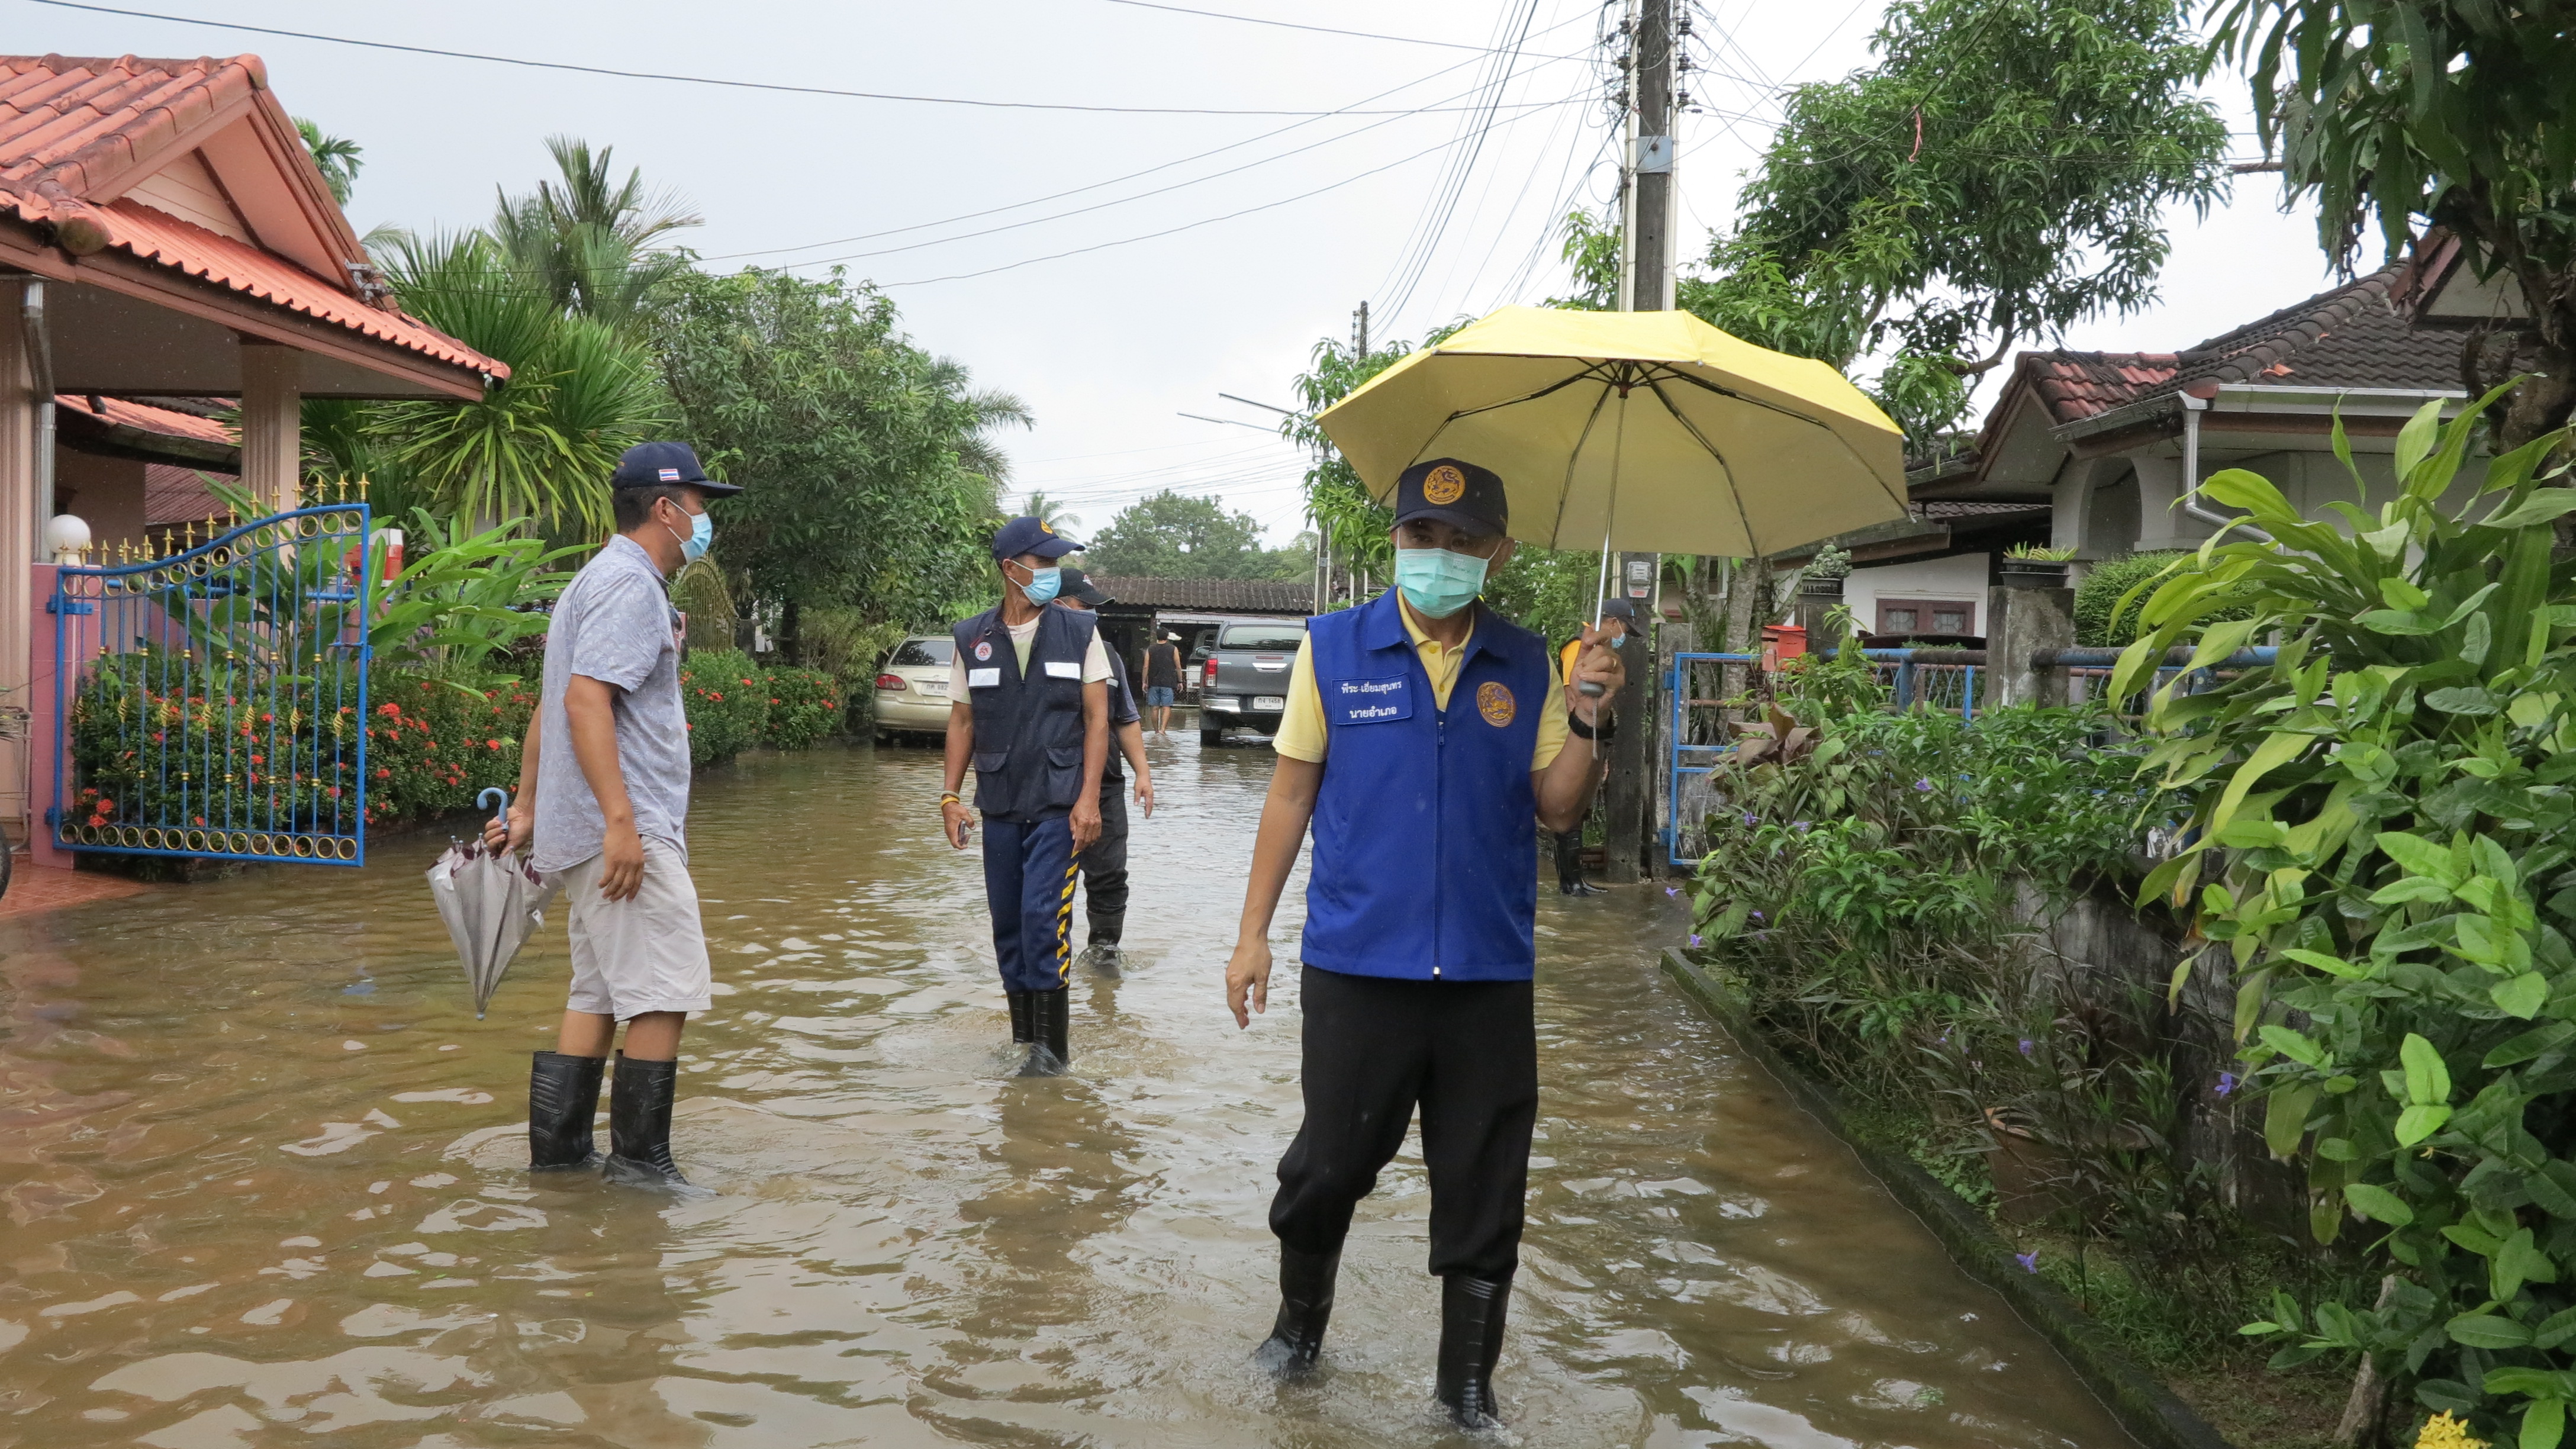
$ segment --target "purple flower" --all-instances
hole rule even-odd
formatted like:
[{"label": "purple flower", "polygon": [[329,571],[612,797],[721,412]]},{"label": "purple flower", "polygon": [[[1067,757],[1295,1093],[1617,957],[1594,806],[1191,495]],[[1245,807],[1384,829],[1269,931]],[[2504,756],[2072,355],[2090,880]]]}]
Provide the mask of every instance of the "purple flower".
[{"label": "purple flower", "polygon": [[1757,910],[1749,912],[1751,920],[1760,921],[1765,919],[1764,913]]},{"label": "purple flower", "polygon": [[2029,1253],[2014,1254],[2016,1261],[2029,1273],[2036,1274],[2037,1268],[2038,1253],[2034,1251]]},{"label": "purple flower", "polygon": [[1801,833],[1807,832],[1810,828],[1810,822],[1802,820],[1793,822],[1793,829]]},{"label": "purple flower", "polygon": [[2222,1098],[2229,1096],[2237,1087],[2239,1079],[2231,1072],[2222,1072],[2214,1088],[2215,1094]]},{"label": "purple flower", "polygon": [[1679,893],[1677,887],[1669,886],[1665,888],[1665,893],[1669,898],[1676,897]]},{"label": "purple flower", "polygon": [[2021,1038],[2018,1044],[2019,1053],[2027,1057],[2032,1054],[2034,1043],[2032,1038]]},{"label": "purple flower", "polygon": [[1694,933],[1689,938],[1690,945],[1695,948],[1700,947],[1703,939],[1701,935]]},{"label": "purple flower", "polygon": [[1747,827],[1758,825],[1759,817],[1755,813],[1745,812],[1742,817],[1743,822]]},{"label": "purple flower", "polygon": [[1928,778],[1919,778],[1913,788],[1918,792],[1928,793],[1934,788]]}]

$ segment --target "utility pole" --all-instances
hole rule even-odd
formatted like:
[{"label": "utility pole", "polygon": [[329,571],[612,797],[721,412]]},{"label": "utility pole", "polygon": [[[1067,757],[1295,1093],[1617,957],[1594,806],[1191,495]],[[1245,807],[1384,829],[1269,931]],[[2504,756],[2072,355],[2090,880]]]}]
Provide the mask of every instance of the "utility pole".
[{"label": "utility pole", "polygon": [[1354,315],[1354,359],[1365,360],[1369,352],[1369,304],[1364,298]]},{"label": "utility pole", "polygon": [[[1631,95],[1621,310],[1668,311],[1673,305],[1674,122],[1677,112],[1676,74],[1681,35],[1675,17],[1676,0],[1636,0],[1630,57]],[[1611,745],[1605,783],[1605,879],[1618,885],[1640,881],[1654,853],[1649,704],[1656,651],[1650,634],[1660,622],[1658,554],[1621,553],[1611,586],[1614,596],[1631,600],[1640,630],[1619,651],[1629,679],[1613,702],[1619,733]]]}]

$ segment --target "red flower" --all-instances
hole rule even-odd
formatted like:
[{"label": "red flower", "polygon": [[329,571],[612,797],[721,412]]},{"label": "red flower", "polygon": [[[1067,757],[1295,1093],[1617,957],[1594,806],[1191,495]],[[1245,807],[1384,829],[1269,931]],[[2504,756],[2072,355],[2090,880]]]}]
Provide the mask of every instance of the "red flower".
[{"label": "red flower", "polygon": [[105,815],[93,814],[88,819],[87,824],[91,827],[99,827],[107,823]]},{"label": "red flower", "polygon": [[392,776],[392,771],[388,768],[380,768],[376,773],[376,777],[380,780],[390,780]]},{"label": "red flower", "polygon": [[112,799],[101,798],[97,803],[97,808],[103,812],[113,811],[116,807]]},{"label": "red flower", "polygon": [[501,747],[501,741],[497,738],[491,738],[486,741],[487,748],[497,752]]},{"label": "red flower", "polygon": [[388,701],[378,708],[377,713],[384,716],[398,717],[401,713],[401,708],[397,702]]}]

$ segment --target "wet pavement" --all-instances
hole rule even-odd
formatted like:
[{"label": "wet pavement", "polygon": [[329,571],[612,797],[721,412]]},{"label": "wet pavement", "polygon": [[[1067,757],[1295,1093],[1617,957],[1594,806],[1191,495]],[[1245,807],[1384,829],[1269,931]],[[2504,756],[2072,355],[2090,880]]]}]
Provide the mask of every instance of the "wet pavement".
[{"label": "wet pavement", "polygon": [[[441,839],[378,841],[366,871],[290,867],[0,923],[0,1258],[0,1445],[705,1446],[937,1445],[1340,1446],[1468,1443],[1429,1413],[1438,1288],[1424,1273],[1427,1184],[1410,1148],[1358,1213],[1320,1383],[1281,1389],[1245,1367],[1273,1312],[1270,1170],[1298,1120],[1295,968],[1247,1034],[1224,1014],[1220,984],[1270,752],[1156,742],[1160,811],[1135,827],[1128,967],[1116,981],[1076,971],[1071,1077],[1011,1079],[975,860],[939,842],[935,753],[862,747],[756,758],[700,778],[691,847],[716,963],[718,1010],[688,1028],[675,1150],[713,1197],[688,1202],[522,1172],[526,1052],[550,1044],[567,972],[559,910],[478,1023],[420,878]],[[2126,1446],[2068,1370],[1657,973],[1653,953],[1685,927],[1680,909],[1651,888],[1587,902],[1540,897],[1542,1102],[1524,1261],[1497,1386],[1520,1443],[1554,1446]],[[1282,908],[1283,940],[1301,917],[1302,874]]]}]

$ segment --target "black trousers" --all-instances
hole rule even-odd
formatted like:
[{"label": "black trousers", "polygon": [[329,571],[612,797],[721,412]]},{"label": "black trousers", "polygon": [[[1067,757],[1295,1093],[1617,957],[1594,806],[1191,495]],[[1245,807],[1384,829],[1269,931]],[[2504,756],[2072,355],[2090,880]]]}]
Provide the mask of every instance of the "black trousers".
[{"label": "black trousers", "polygon": [[1533,991],[1531,982],[1439,982],[1362,977],[1305,966],[1301,970],[1304,1122],[1276,1171],[1281,1185],[1272,1205],[1269,1225],[1286,1246],[1310,1253],[1329,1253],[1342,1245],[1357,1203],[1373,1190],[1378,1172],[1399,1151],[1418,1103],[1431,1192],[1429,1272],[1500,1278],[1516,1267],[1537,1094]]},{"label": "black trousers", "polygon": [[1091,847],[1079,853],[1078,860],[1085,889],[1085,903],[1089,945],[1119,945],[1130,894],[1127,860],[1129,838],[1128,787],[1123,777],[1103,777],[1100,788],[1101,832]]}]

